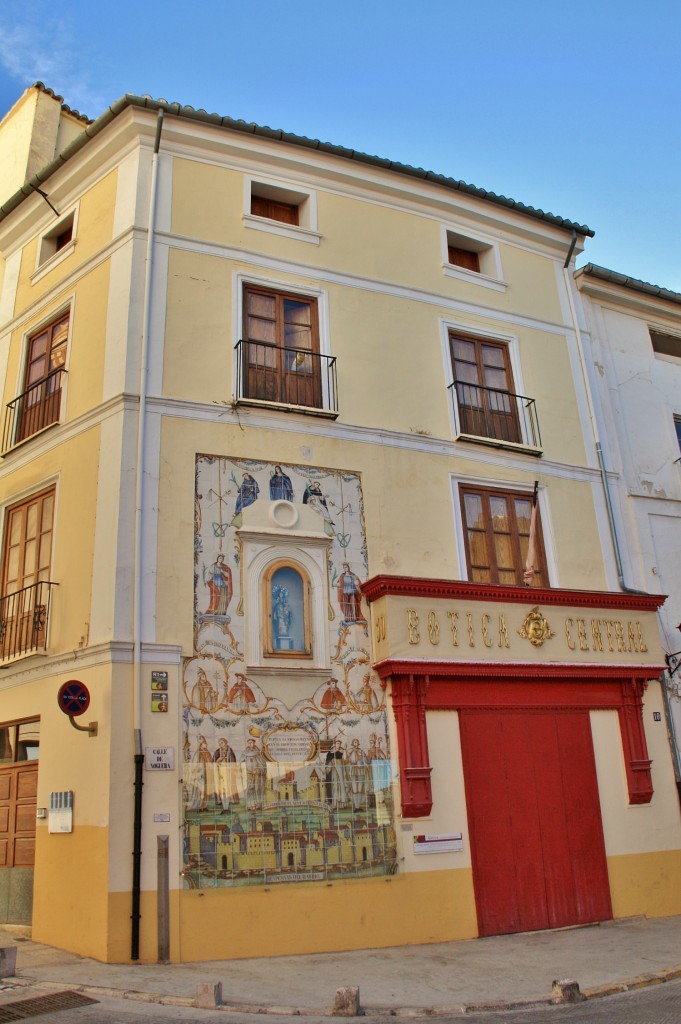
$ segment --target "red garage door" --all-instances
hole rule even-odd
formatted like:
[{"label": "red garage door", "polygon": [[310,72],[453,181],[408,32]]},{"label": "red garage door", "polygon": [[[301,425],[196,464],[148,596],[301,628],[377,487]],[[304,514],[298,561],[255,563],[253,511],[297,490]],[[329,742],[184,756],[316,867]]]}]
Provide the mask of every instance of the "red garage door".
[{"label": "red garage door", "polygon": [[461,709],[460,714],[463,757],[479,935],[493,935],[587,923],[612,918],[612,912],[589,716],[588,711],[530,711]]}]

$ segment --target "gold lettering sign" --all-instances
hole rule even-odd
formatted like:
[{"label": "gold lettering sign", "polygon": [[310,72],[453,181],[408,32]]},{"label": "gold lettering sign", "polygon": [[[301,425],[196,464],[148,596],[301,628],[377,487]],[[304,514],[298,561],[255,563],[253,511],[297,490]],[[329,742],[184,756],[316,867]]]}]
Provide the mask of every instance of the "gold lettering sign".
[{"label": "gold lettering sign", "polygon": [[577,632],[580,650],[585,651],[589,650],[589,649],[584,619],[577,618]]},{"label": "gold lettering sign", "polygon": [[376,641],[379,643],[386,639],[386,621],[384,615],[379,615],[376,619],[375,627],[376,631]]},{"label": "gold lettering sign", "polygon": [[[557,635],[543,614],[536,605],[526,614],[519,629],[517,623],[524,610],[500,612],[492,603],[489,611],[460,609],[453,610],[433,601],[434,607],[427,604],[406,608],[406,640],[410,646],[418,646],[426,635],[429,645],[443,647],[443,654],[459,648],[459,625],[465,624],[468,648],[476,648],[476,639],[480,638],[482,645],[490,654],[480,651],[479,657],[500,657],[502,651],[511,650],[519,641],[511,642],[515,634],[538,649]],[[564,656],[568,652],[574,652],[577,657],[596,654],[606,659],[608,655],[647,654],[648,650],[640,620],[624,621],[617,619],[578,616],[574,613],[561,618],[565,640],[558,645],[552,645],[552,658]],[[387,641],[390,613],[383,610],[375,618],[374,629],[377,644]],[[449,623],[449,632],[440,630],[446,616]]]},{"label": "gold lettering sign", "polygon": [[431,611],[428,614],[428,618],[427,623],[429,640],[432,645],[436,645],[439,644],[439,635],[440,629],[438,620],[435,612]]},{"label": "gold lettering sign", "polygon": [[420,641],[420,635],[418,631],[419,618],[416,609],[407,609],[407,618],[408,640],[410,645],[417,645]]}]

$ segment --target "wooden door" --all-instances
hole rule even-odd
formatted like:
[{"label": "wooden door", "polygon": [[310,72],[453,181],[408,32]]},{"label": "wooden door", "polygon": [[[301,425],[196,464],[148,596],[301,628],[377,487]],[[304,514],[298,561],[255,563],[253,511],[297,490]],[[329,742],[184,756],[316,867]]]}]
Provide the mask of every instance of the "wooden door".
[{"label": "wooden door", "polygon": [[588,711],[523,711],[461,710],[460,719],[475,893],[480,935],[502,934],[580,924],[610,919],[612,912],[594,757]]},{"label": "wooden door", "polygon": [[33,867],[35,858],[35,846],[38,764],[14,766],[0,769],[0,867]]}]

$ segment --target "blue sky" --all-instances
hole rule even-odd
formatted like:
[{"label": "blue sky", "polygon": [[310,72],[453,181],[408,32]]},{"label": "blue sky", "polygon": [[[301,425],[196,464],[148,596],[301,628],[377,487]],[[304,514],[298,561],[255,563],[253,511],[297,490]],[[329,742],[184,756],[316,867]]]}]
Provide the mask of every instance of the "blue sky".
[{"label": "blue sky", "polygon": [[342,6],[322,0],[249,0],[176,4],[122,0],[109,4],[65,0],[60,4],[4,0],[0,9],[0,112],[5,113],[27,85],[39,79],[62,95],[67,103],[94,118],[124,92],[145,93],[425,167],[586,224],[597,232],[581,258],[681,292],[681,59],[681,3],[677,0],[653,0],[646,5],[630,0],[574,0],[569,5],[548,0],[481,0],[477,4],[455,0],[345,0]]}]

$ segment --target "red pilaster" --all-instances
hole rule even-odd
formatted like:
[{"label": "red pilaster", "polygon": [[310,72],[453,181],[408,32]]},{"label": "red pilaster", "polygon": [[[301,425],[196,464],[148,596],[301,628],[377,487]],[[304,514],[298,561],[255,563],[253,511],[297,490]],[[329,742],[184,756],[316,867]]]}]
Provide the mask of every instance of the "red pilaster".
[{"label": "red pilaster", "polygon": [[653,793],[652,777],[650,769],[652,762],[649,757],[644,729],[642,712],[643,706],[643,695],[646,685],[644,681],[635,678],[621,683],[622,703],[617,707],[624,753],[630,804],[645,804],[651,801]]},{"label": "red pilaster", "polygon": [[428,678],[409,675],[392,679],[392,702],[397,725],[399,766],[401,785],[402,813],[404,817],[423,817],[429,814],[432,808],[431,771],[428,749],[426,726],[426,696],[428,688]]}]

